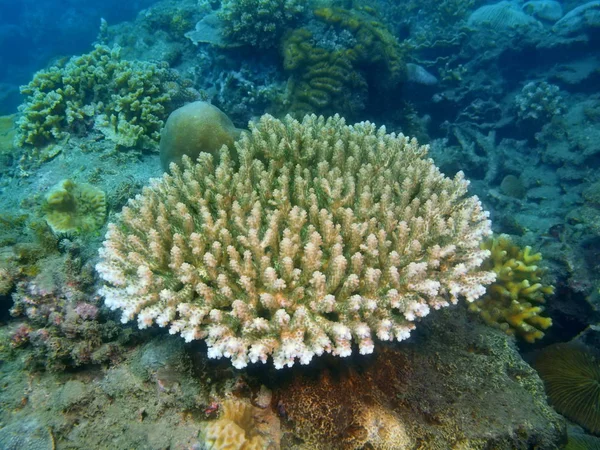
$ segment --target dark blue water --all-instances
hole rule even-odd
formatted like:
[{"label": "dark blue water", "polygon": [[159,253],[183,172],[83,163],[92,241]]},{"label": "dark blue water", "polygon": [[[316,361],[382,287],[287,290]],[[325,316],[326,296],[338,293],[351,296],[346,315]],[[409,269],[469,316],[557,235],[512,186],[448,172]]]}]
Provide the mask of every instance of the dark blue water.
[{"label": "dark blue water", "polygon": [[91,2],[76,0],[42,0],[38,1],[26,0],[0,0],[0,85],[5,88],[0,90],[9,93],[0,102],[0,114],[10,113],[20,100],[15,91],[15,86],[27,83],[34,72],[43,68],[54,58],[86,52],[98,34],[101,17],[111,24],[133,19],[141,9],[155,3],[155,0],[115,1]]}]

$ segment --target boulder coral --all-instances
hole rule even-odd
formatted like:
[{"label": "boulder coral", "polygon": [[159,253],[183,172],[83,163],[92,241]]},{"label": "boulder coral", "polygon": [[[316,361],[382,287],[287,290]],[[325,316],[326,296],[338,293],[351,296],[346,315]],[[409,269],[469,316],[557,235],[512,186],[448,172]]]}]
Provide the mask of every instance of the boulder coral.
[{"label": "boulder coral", "polygon": [[161,133],[160,146],[160,158],[163,169],[168,170],[171,163],[181,164],[182,158],[185,154],[194,162],[202,151],[217,156],[223,144],[232,149],[234,141],[239,137],[241,130],[237,129],[225,113],[218,108],[205,101],[196,101],[188,104],[172,112],[168,118],[164,128]]},{"label": "boulder coral", "polygon": [[[407,79],[407,69],[404,56],[397,40],[384,24],[377,20],[371,9],[348,10],[341,8],[319,8],[314,11],[314,23],[309,27],[299,28],[288,34],[283,40],[282,49],[284,69],[290,74],[290,91],[291,111],[299,115],[310,113],[326,114],[341,113],[352,116],[364,109],[369,96],[377,92],[388,92]],[[377,77],[368,78],[367,71],[377,72]]]}]

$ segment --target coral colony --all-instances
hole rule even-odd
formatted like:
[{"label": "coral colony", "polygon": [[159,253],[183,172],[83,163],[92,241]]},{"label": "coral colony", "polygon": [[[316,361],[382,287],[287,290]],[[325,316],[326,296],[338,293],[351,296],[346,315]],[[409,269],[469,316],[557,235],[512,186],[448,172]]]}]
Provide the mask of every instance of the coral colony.
[{"label": "coral colony", "polygon": [[490,251],[478,248],[482,239],[490,234],[490,222],[477,197],[466,196],[467,183],[459,173],[453,180],[443,176],[426,155],[426,148],[401,135],[388,134],[368,122],[349,126],[337,116],[327,120],[307,115],[301,123],[289,117],[282,121],[264,115],[237,144],[239,168],[224,149],[218,166],[209,154],[201,154],[197,166],[186,159],[182,169],[172,164],[171,174],[156,180],[125,207],[117,222],[110,225],[97,270],[107,284],[100,290],[110,308],[121,309],[123,323],[135,318],[142,329],[155,323],[183,336],[185,340],[206,339],[210,358],[228,357],[238,369],[272,355],[275,367],[292,366],[296,358],[305,365],[321,353],[349,356],[353,339],[363,355],[373,352],[374,340],[406,340],[416,318],[457,301],[460,296],[472,302],[485,292],[485,285],[495,280],[495,273],[478,270]]}]

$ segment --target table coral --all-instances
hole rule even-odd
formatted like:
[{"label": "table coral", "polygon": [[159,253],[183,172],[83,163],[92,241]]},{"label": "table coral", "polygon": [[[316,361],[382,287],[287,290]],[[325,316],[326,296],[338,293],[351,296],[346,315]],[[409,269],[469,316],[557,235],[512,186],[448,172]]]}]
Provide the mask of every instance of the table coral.
[{"label": "table coral", "polygon": [[516,335],[531,343],[544,336],[544,330],[551,326],[552,320],[541,315],[545,309],[541,306],[545,301],[545,297],[554,293],[554,287],[542,283],[544,269],[536,264],[542,260],[541,253],[531,254],[531,246],[522,248],[514,244],[507,235],[501,235],[485,242],[482,247],[491,251],[491,256],[482,267],[497,274],[497,280],[488,287],[486,295],[475,301],[469,306],[470,310],[480,313],[485,322],[490,325],[501,329],[510,335]]},{"label": "table coral", "polygon": [[106,218],[106,197],[104,192],[91,185],[83,183],[76,183],[68,178],[58,183],[47,195],[44,207],[45,211],[45,219],[54,232],[71,232],[82,233],[94,231],[102,226]]},{"label": "table coral", "polygon": [[490,233],[490,222],[477,197],[466,196],[468,183],[460,172],[454,179],[446,178],[426,156],[427,148],[402,135],[389,134],[367,122],[349,126],[338,116],[327,119],[312,115],[299,122],[288,116],[283,122],[266,115],[235,143],[240,163],[233,161],[224,146],[217,167],[211,154],[201,153],[196,166],[186,157],[182,168],[172,163],[171,174],[155,180],[124,208],[116,223],[110,224],[96,269],[106,283],[100,291],[110,309],[121,309],[123,323],[135,318],[142,329],[156,323],[190,340],[206,339],[209,358],[229,357],[237,369],[272,356],[275,368],[310,362],[313,356],[328,353],[341,357],[351,355],[353,340],[363,355],[373,352],[375,337],[386,341],[407,339],[418,317],[457,302],[460,296],[473,302],[495,278],[494,272],[478,269],[490,250],[478,248],[482,239]]},{"label": "table coral", "polygon": [[113,49],[98,45],[90,53],[74,57],[63,65],[59,64],[36,73],[30,83],[20,89],[26,100],[20,107],[16,143],[27,150],[30,158],[40,158],[40,148],[66,139],[72,134],[79,135],[94,129],[121,147],[130,148],[152,149],[157,146],[161,129],[169,113],[185,102],[195,98],[197,93],[163,64],[122,60],[119,47]]}]

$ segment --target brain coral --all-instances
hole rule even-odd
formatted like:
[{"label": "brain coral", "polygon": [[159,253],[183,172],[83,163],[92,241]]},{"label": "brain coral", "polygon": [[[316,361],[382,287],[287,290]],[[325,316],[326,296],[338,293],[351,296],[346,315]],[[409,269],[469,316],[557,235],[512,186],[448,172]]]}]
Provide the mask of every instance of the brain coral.
[{"label": "brain coral", "polygon": [[478,269],[490,251],[478,248],[481,240],[491,232],[488,216],[475,196],[466,196],[468,183],[460,172],[454,179],[446,178],[425,155],[428,149],[402,135],[390,134],[368,122],[348,126],[338,115],[328,119],[311,115],[299,122],[288,116],[283,122],[266,115],[235,143],[239,159],[237,165],[224,147],[217,167],[212,156],[202,152],[195,166],[185,157],[182,168],[171,164],[171,174],[155,180],[124,208],[116,223],[110,224],[97,269],[106,283],[100,292],[111,309],[121,309],[123,323],[135,318],[142,329],[155,323],[183,336],[186,340],[205,339],[211,358],[229,357],[237,369],[272,356],[276,368],[293,365],[297,357],[304,365],[323,353],[348,356],[354,339],[362,355],[373,352],[373,336],[381,340],[407,339],[417,317],[456,302],[461,295],[471,302],[483,294],[496,275]]}]

